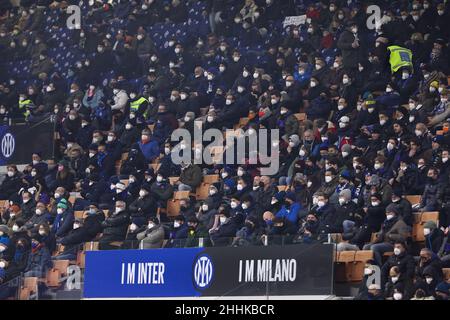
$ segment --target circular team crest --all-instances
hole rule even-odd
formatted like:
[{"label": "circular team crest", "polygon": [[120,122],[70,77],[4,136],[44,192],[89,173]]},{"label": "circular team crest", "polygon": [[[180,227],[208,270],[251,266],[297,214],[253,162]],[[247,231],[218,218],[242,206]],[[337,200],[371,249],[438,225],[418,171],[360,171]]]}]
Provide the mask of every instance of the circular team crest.
[{"label": "circular team crest", "polygon": [[203,254],[203,255],[198,256],[194,262],[193,269],[193,281],[196,288],[201,290],[205,289],[209,287],[211,283],[213,278],[214,270],[213,264],[211,258],[207,255]]},{"label": "circular team crest", "polygon": [[13,155],[15,148],[15,140],[12,134],[8,133],[6,133],[2,139],[1,144],[1,148],[2,154],[5,158],[9,158]]}]

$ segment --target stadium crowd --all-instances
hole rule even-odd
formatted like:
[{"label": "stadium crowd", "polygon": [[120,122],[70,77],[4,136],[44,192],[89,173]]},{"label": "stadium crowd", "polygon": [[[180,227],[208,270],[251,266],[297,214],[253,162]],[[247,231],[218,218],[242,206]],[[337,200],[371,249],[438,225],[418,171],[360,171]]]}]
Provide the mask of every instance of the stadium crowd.
[{"label": "stadium crowd", "polygon": [[[382,285],[361,289],[360,299],[448,299],[450,286],[441,269],[450,266],[448,227],[450,219],[450,106],[448,97],[450,14],[446,1],[370,1],[382,8],[382,18],[374,30],[367,29],[366,1],[235,0],[217,1],[144,0],[134,1],[86,1],[81,30],[75,30],[66,51],[78,51],[86,57],[58,71],[48,51],[58,46],[43,23],[49,11],[59,15],[52,28],[66,28],[66,6],[80,1],[22,1],[22,7],[3,6],[0,18],[0,54],[1,58],[0,119],[6,123],[11,119],[33,123],[49,118],[56,124],[55,159],[42,159],[38,141],[30,163],[22,170],[11,164],[0,186],[0,199],[7,200],[1,210],[0,241],[0,278],[4,282],[24,272],[26,276],[44,277],[53,259],[76,259],[78,248],[87,241],[98,241],[101,249],[113,249],[118,241],[125,248],[197,247],[200,239],[210,246],[329,242],[329,234],[342,233],[337,250],[373,250],[374,258],[365,268],[365,279],[373,273],[375,264],[382,269]],[[238,125],[252,137],[261,128],[280,130],[280,141],[268,141],[279,150],[280,170],[273,176],[260,175],[260,165],[172,163],[171,152],[178,141],[171,141],[170,135],[177,127],[193,131],[195,121],[201,121],[204,128],[230,129]],[[189,20],[192,6],[198,2],[204,5],[199,17],[210,30],[204,35],[187,30],[187,38],[175,33],[159,46],[148,28],[153,25],[182,24]],[[418,249],[411,237],[416,213],[439,211],[439,220],[424,222],[425,242]],[[179,215],[166,217],[167,201],[178,191],[188,191],[191,195],[181,198]],[[205,200],[197,200],[194,194],[205,176],[218,175],[218,181],[210,184]],[[29,75],[12,74],[4,64],[31,60]],[[307,15],[304,24],[282,26],[285,16]],[[405,195],[421,195],[421,201],[413,206]],[[195,156],[202,146],[183,146]],[[85,211],[84,218],[75,217],[74,211]],[[65,250],[52,256],[60,243]],[[111,28],[116,21],[124,22],[120,28]],[[180,177],[175,183],[168,177]]]}]

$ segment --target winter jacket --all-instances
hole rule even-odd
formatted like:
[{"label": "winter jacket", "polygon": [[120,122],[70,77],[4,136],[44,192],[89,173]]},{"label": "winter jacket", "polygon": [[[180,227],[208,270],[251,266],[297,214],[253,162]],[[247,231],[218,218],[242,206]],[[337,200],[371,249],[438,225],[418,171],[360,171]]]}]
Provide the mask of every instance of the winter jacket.
[{"label": "winter jacket", "polygon": [[161,248],[164,238],[165,233],[163,228],[162,225],[157,225],[150,229],[146,229],[146,230],[142,232],[137,234],[137,240],[141,241],[139,248],[144,249]]},{"label": "winter jacket", "polygon": [[36,250],[32,250],[32,251],[28,257],[27,267],[25,268],[25,272],[32,272],[41,279],[46,277],[47,270],[51,268],[53,264],[51,260],[51,256],[49,250],[44,246],[40,245],[41,247]]},{"label": "winter jacket", "polygon": [[411,231],[411,227],[410,227],[400,218],[397,217],[390,220],[385,220],[380,231],[377,236],[377,242],[384,242],[392,244],[397,241],[405,242],[410,235]]},{"label": "winter jacket", "polygon": [[182,171],[180,177],[180,181],[184,184],[188,185],[195,190],[201,183],[202,179],[202,172],[199,166],[195,165],[189,165],[188,167],[183,170]]},{"label": "winter jacket", "polygon": [[117,214],[113,214],[106,219],[106,220],[102,222],[102,226],[104,227],[103,232],[103,237],[108,237],[112,239],[122,240],[124,239],[128,228],[129,218],[129,214],[125,209]]},{"label": "winter jacket", "polygon": [[115,94],[113,98],[114,102],[115,103],[111,105],[111,109],[114,110],[118,110],[124,112],[126,106],[128,101],[128,97],[127,93],[123,90],[121,90],[116,94]]}]

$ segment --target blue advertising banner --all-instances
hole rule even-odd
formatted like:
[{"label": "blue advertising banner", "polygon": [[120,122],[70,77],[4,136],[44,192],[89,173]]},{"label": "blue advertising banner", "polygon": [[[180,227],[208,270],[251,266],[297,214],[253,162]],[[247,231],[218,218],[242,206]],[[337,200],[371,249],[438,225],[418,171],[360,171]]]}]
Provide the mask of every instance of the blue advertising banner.
[{"label": "blue advertising banner", "polygon": [[86,256],[86,265],[85,276],[84,297],[88,298],[93,297],[99,298],[110,297],[159,297],[182,296],[198,296],[199,292],[195,290],[192,281],[192,264],[196,256],[202,248],[187,248],[184,249],[126,250],[102,251],[87,251]]},{"label": "blue advertising banner", "polygon": [[236,247],[133,250],[88,251],[86,255],[84,298],[167,297],[223,296],[301,295],[331,295],[333,288],[333,246],[325,244],[317,245],[298,245],[259,247]]}]

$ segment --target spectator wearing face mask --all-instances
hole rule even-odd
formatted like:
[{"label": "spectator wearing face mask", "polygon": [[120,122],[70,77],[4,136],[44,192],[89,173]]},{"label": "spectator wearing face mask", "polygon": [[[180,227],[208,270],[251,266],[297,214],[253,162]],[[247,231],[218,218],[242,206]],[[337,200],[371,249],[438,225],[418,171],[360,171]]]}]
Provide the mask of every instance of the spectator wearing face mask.
[{"label": "spectator wearing face mask", "polygon": [[52,232],[57,238],[61,238],[65,236],[71,230],[73,226],[74,216],[73,210],[72,210],[66,205],[67,201],[60,201],[57,206],[57,215],[54,222],[52,226]]},{"label": "spectator wearing face mask", "polygon": [[186,240],[188,236],[188,231],[189,229],[184,215],[179,215],[175,217],[174,216],[174,221],[171,229],[169,235],[169,240],[165,247],[167,248],[180,247],[184,247]]},{"label": "spectator wearing face mask", "polygon": [[410,226],[412,226],[413,222],[412,209],[411,203],[405,198],[403,198],[403,192],[398,188],[393,188],[391,200],[393,205],[395,206],[403,220]]},{"label": "spectator wearing face mask", "polygon": [[439,184],[438,177],[438,170],[435,168],[430,168],[428,171],[428,175],[427,184],[425,185],[425,189],[423,193],[421,198],[421,202],[419,207],[419,211],[433,211],[438,209],[439,204],[442,194],[442,186],[440,182]]},{"label": "spectator wearing face mask", "polygon": [[110,249],[113,247],[110,242],[118,241],[122,241],[125,239],[129,221],[129,215],[128,211],[126,207],[126,203],[122,201],[116,201],[114,210],[110,214],[102,223],[103,230],[102,235],[99,240],[99,247],[102,249]]},{"label": "spectator wearing face mask", "polygon": [[436,269],[430,266],[429,266],[424,269],[423,274],[421,278],[416,278],[415,288],[420,289],[422,289],[427,297],[433,297],[435,294],[435,289],[438,284],[442,281],[442,276],[440,270],[436,270]]},{"label": "spectator wearing face mask", "polygon": [[35,77],[42,77],[43,74],[48,75],[50,74],[54,66],[54,64],[52,60],[48,57],[46,52],[44,51],[42,52],[41,52],[38,59],[34,61],[33,62],[31,68],[31,74]]},{"label": "spectator wearing face mask", "polygon": [[[389,210],[386,214],[386,220],[382,223],[380,231],[377,234],[375,241],[364,246],[364,250],[372,250],[374,253],[374,259],[380,267],[382,264],[382,256],[385,252],[389,252],[394,250],[394,243],[404,241],[410,236],[410,232],[411,228],[407,226],[405,222],[399,217],[397,208],[389,208]],[[398,253],[402,252],[400,248],[395,251]]]},{"label": "spectator wearing face mask", "polygon": [[201,170],[199,166],[191,163],[187,163],[189,164],[182,164],[182,171],[180,175],[180,178],[177,184],[178,186],[178,190],[181,191],[187,191],[196,190],[196,189],[200,184],[202,180],[203,175]]},{"label": "spectator wearing face mask", "polygon": [[27,265],[24,271],[26,277],[36,277],[41,278],[45,277],[47,272],[53,265],[50,253],[48,249],[42,241],[42,237],[38,234],[34,234],[31,238],[31,247],[32,247],[30,255],[29,254]]},{"label": "spectator wearing face mask", "polygon": [[435,222],[430,220],[430,221],[425,222],[423,226],[424,230],[425,242],[425,246],[434,253],[438,254],[441,248],[444,238],[444,234],[442,230],[438,228]]},{"label": "spectator wearing face mask", "polygon": [[[403,288],[407,287],[408,289],[408,295],[410,295],[412,290],[412,282],[407,279],[404,274],[401,273],[399,267],[397,266],[392,266],[389,271],[389,276],[387,281],[385,285],[385,291],[384,289],[385,298],[390,300],[394,299],[394,293],[399,286],[399,284]],[[396,297],[398,298],[398,294]],[[408,299],[408,297],[404,298]]]},{"label": "spectator wearing face mask", "polygon": [[394,255],[390,256],[387,261],[383,265],[381,269],[382,275],[382,282],[386,283],[388,279],[389,273],[392,267],[396,266],[398,268],[398,272],[403,275],[406,284],[409,288],[412,284],[412,279],[414,274],[414,270],[415,266],[413,257],[408,254],[406,246],[404,242],[400,242],[396,241],[394,247]]},{"label": "spectator wearing face mask", "polygon": [[5,269],[6,273],[6,279],[12,279],[20,275],[25,269],[27,265],[31,247],[30,242],[25,238],[19,238],[17,243],[15,245],[15,250],[14,255],[9,263],[7,268]]},{"label": "spectator wearing face mask", "polygon": [[147,225],[145,230],[137,234],[137,238],[140,242],[139,247],[141,249],[146,249],[161,248],[164,238],[165,233],[163,227],[160,223],[159,219],[156,217],[150,217],[148,221],[148,225]]},{"label": "spectator wearing face mask", "polygon": [[81,244],[89,240],[91,238],[87,234],[87,230],[83,228],[83,220],[78,218],[73,221],[73,228],[58,242],[64,246],[64,250],[56,256],[52,256],[52,260],[76,260],[77,254]]},{"label": "spectator wearing face mask", "polygon": [[215,219],[213,227],[209,231],[211,241],[214,246],[223,246],[227,245],[231,243],[231,238],[235,236],[237,231],[243,222],[242,214],[232,217],[229,208],[225,206],[221,206],[218,210],[217,214],[215,215]]},{"label": "spectator wearing face mask", "polygon": [[156,179],[151,185],[150,191],[157,204],[162,207],[165,207],[167,202],[172,196],[174,191],[172,186],[164,175],[158,171]]},{"label": "spectator wearing face mask", "polygon": [[27,230],[31,230],[32,233],[38,231],[37,228],[40,224],[47,223],[48,223],[52,220],[51,216],[46,207],[42,202],[38,202],[36,206],[35,212],[31,218],[26,222],[25,227]]},{"label": "spectator wearing face mask", "polygon": [[30,219],[33,215],[35,210],[36,204],[36,203],[31,193],[27,191],[26,191],[22,193],[22,195],[21,212],[21,217],[26,221]]},{"label": "spectator wearing face mask", "polygon": [[297,202],[295,194],[292,192],[288,192],[285,197],[284,201],[284,205],[282,206],[281,210],[277,212],[275,216],[278,218],[289,220],[293,225],[297,225],[299,212],[302,208],[299,202]]},{"label": "spectator wearing face mask", "polygon": [[416,282],[419,284],[421,283],[420,279],[425,279],[427,274],[431,274],[435,279],[438,284],[443,278],[442,267],[442,263],[438,256],[431,251],[432,250],[423,247],[420,251],[419,261],[415,269],[415,273],[416,277],[419,281]]},{"label": "spectator wearing face mask", "polygon": [[139,197],[134,201],[130,204],[129,209],[130,214],[133,219],[141,224],[148,220],[148,218],[152,216],[156,216],[156,203],[151,193],[151,189],[150,185],[144,184],[139,192]]},{"label": "spectator wearing face mask", "polygon": [[360,34],[358,34],[358,27],[356,21],[349,21],[347,24],[347,28],[341,35],[337,43],[337,47],[342,51],[343,62],[345,70],[353,70],[357,69],[358,63],[361,59],[361,44]]},{"label": "spectator wearing face mask", "polygon": [[248,216],[245,221],[243,227],[239,229],[236,233],[236,237],[231,245],[235,247],[244,246],[256,245],[260,237],[260,229],[256,217]]},{"label": "spectator wearing face mask", "polygon": [[16,166],[14,165],[9,165],[11,166],[7,166],[7,172],[6,176],[0,186],[0,198],[5,199],[10,199],[10,197],[15,196],[18,192],[22,186],[23,182],[22,181],[21,175],[18,171]]}]

